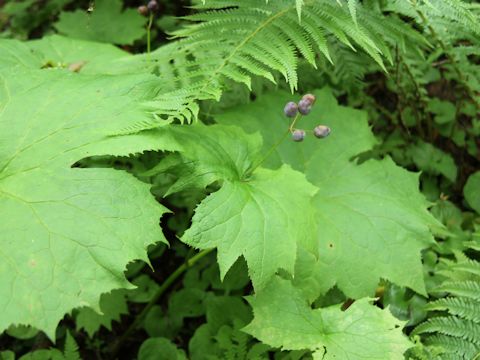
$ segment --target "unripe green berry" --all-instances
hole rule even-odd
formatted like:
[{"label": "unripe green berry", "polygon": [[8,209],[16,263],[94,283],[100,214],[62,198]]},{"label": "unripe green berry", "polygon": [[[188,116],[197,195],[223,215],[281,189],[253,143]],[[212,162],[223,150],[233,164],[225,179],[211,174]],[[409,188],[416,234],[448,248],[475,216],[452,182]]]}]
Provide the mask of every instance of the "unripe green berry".
[{"label": "unripe green berry", "polygon": [[297,113],[298,109],[298,107],[296,103],[294,102],[289,102],[285,105],[284,110],[284,114],[288,117],[295,117]]},{"label": "unripe green berry", "polygon": [[315,95],[311,94],[306,94],[302,97],[302,101],[303,100],[310,104],[310,106],[313,106],[314,102],[315,104],[316,99]]},{"label": "unripe green berry", "polygon": [[148,16],[149,12],[149,10],[147,6],[146,5],[142,5],[137,8],[138,13],[142,15],[143,16]]},{"label": "unripe green berry", "polygon": [[148,10],[150,10],[152,12],[156,12],[158,9],[158,4],[156,0],[152,0],[148,2],[147,6]]},{"label": "unripe green berry", "polygon": [[298,142],[300,142],[304,140],[306,133],[305,131],[300,129],[297,129],[292,132],[292,140]]},{"label": "unripe green berry", "polygon": [[324,138],[328,136],[330,134],[331,130],[329,127],[323,125],[319,125],[314,128],[313,132],[316,138]]},{"label": "unripe green berry", "polygon": [[298,111],[303,115],[307,115],[310,113],[312,106],[312,104],[307,100],[303,99],[299,101],[298,106]]}]

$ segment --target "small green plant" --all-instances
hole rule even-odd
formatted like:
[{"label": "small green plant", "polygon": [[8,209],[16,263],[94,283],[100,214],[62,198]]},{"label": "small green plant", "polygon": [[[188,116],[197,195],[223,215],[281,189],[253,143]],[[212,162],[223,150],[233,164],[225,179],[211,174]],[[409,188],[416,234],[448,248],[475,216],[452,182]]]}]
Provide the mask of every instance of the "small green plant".
[{"label": "small green plant", "polygon": [[473,1],[453,0],[313,0],[169,1],[129,2],[98,0],[93,2],[9,1],[1,15],[0,60],[0,215],[0,359],[224,359],[475,359],[480,352],[479,307],[480,194],[479,179],[480,9]]},{"label": "small green plant", "polygon": [[480,338],[479,334],[480,308],[480,280],[479,273],[480,263],[467,257],[461,253],[457,253],[457,261],[446,261],[443,269],[438,272],[447,279],[434,289],[436,294],[447,294],[447,296],[439,298],[427,304],[425,308],[433,314],[428,320],[420,324],[413,330],[412,335],[422,334],[422,341],[425,346],[412,351],[412,358],[424,358],[431,354],[436,354],[438,358],[477,359],[480,355]]}]

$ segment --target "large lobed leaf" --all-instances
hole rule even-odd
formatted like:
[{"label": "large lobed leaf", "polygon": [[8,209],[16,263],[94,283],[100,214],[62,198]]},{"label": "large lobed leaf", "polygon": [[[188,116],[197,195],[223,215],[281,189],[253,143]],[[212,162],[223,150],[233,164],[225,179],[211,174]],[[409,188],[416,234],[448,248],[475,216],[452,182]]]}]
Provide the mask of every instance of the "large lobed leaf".
[{"label": "large lobed leaf", "polygon": [[[311,274],[308,284],[315,278],[316,289],[308,289],[318,294],[324,292],[335,284],[350,297],[372,296],[381,277],[403,286],[407,286],[421,293],[425,292],[422,272],[420,251],[434,241],[429,228],[439,224],[427,211],[428,204],[418,190],[418,175],[406,171],[398,167],[388,158],[381,161],[370,160],[362,164],[350,160],[356,155],[368,150],[376,143],[368,126],[366,114],[360,111],[339,106],[327,89],[317,92],[317,101],[310,115],[301,119],[298,124],[299,128],[312,129],[319,124],[331,126],[332,132],[328,138],[319,140],[308,134],[304,143],[283,142],[267,163],[270,167],[277,168],[284,162],[305,173],[308,181],[317,186],[319,190],[314,198],[317,215],[319,253],[308,260],[303,259],[297,266],[300,272]],[[265,140],[264,151],[283,134],[289,123],[282,112],[284,104],[293,98],[284,91],[266,95],[255,103],[233,109],[215,118],[222,124],[238,124],[250,133],[260,131]]]},{"label": "large lobed leaf", "polygon": [[[60,69],[28,70],[21,65],[12,67],[2,62],[0,77],[0,216],[2,220],[0,228],[0,332],[12,324],[28,324],[44,331],[53,338],[57,322],[71,309],[81,306],[89,306],[97,309],[100,295],[113,289],[132,287],[125,278],[123,272],[127,263],[135,259],[147,260],[146,247],[152,243],[165,240],[158,226],[159,217],[167,210],[153,200],[148,187],[126,173],[109,169],[83,169],[70,167],[78,160],[88,156],[103,154],[125,155],[150,149],[175,149],[175,143],[150,132],[126,138],[110,137],[111,133],[135,120],[141,120],[151,116],[142,104],[155,93],[156,85],[151,76],[90,76],[72,73]],[[11,56],[21,56],[15,49],[11,47]]]},{"label": "large lobed leaf", "polygon": [[312,309],[305,300],[299,290],[293,287],[289,281],[275,277],[264,290],[255,296],[249,297],[249,301],[253,308],[254,314],[254,319],[244,330],[267,344],[287,350],[296,350],[307,349],[312,350],[314,359],[382,360],[387,359],[391,360],[404,359],[403,354],[411,345],[407,338],[403,335],[401,327],[403,323],[391,315],[388,309],[382,310],[369,304],[367,298],[354,302],[346,311],[342,311],[340,305],[317,309]]},{"label": "large lobed leaf", "polygon": [[186,243],[197,248],[206,248],[217,247],[219,264],[222,278],[239,257],[243,255],[247,262],[251,279],[256,289],[266,286],[274,274],[281,268],[293,274],[296,257],[297,242],[310,248],[314,242],[315,225],[313,208],[310,201],[317,189],[306,181],[301,173],[293,171],[287,165],[278,170],[259,169],[249,181],[225,182],[221,190],[211,195],[199,205],[192,220],[192,226],[181,239]]},{"label": "large lobed leaf", "polygon": [[[237,127],[227,126],[208,126],[195,125],[187,128],[174,126],[167,130],[182,146],[181,153],[186,164],[194,163],[196,170],[187,178],[190,184],[201,188],[219,179],[223,184],[220,190],[209,195],[196,209],[191,228],[187,230],[181,240],[196,248],[204,249],[216,247],[222,278],[240,256],[244,256],[247,262],[251,279],[256,289],[263,288],[280,267],[293,274],[298,244],[309,249],[316,249],[314,209],[311,205],[311,200],[317,189],[306,180],[304,175],[287,165],[277,170],[257,169],[252,176],[248,175],[258,162],[258,151],[261,146],[260,136],[247,135]],[[175,185],[177,191],[182,188]]]}]

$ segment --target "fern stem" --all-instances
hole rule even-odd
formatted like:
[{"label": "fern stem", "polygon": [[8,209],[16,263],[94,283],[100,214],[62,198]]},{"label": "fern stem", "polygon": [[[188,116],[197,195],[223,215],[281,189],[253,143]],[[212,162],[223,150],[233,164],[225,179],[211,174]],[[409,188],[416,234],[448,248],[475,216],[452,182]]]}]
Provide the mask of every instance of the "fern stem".
[{"label": "fern stem", "polygon": [[201,259],[214,250],[212,249],[207,249],[198,253],[189,259],[188,259],[181,265],[172,273],[168,277],[161,285],[160,287],[154,295],[140,313],[138,314],[133,322],[114,344],[112,348],[112,358],[118,352],[119,348],[123,343],[141,324],[143,320],[148,313],[151,309],[157,302],[166,290],[185,272],[188,268],[192,266]]},{"label": "fern stem", "polygon": [[148,62],[150,60],[151,44],[151,29],[153,22],[153,13],[150,13],[147,28],[147,58]]}]

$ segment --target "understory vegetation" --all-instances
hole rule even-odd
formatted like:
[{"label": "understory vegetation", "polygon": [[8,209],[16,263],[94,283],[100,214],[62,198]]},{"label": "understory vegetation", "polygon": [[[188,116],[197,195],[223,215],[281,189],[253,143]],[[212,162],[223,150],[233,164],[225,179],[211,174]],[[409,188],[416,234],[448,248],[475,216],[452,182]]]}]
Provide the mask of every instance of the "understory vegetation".
[{"label": "understory vegetation", "polygon": [[163,0],[156,1],[120,0],[0,0],[0,360],[29,359],[302,360],[480,359],[480,4],[473,0]]}]

